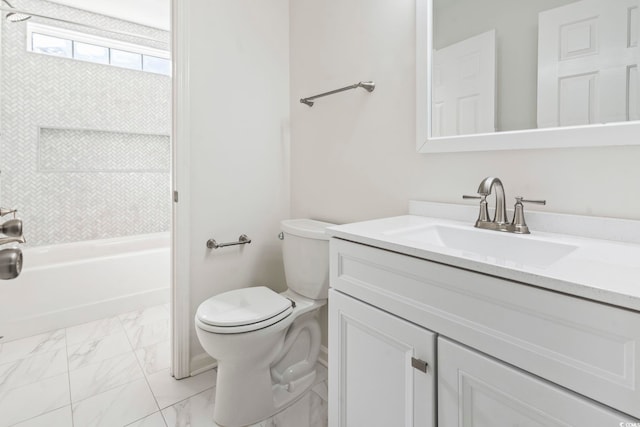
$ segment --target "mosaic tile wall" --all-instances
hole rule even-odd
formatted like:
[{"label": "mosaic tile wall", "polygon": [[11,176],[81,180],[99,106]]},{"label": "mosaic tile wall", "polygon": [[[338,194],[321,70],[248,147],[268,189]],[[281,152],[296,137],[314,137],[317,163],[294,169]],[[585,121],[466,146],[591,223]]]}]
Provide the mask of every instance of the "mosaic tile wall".
[{"label": "mosaic tile wall", "polygon": [[[26,22],[13,24],[2,21],[0,92],[0,206],[18,208],[24,224],[28,245],[34,246],[166,231],[170,228],[170,208],[169,140],[171,117],[170,78],[166,76],[26,52]],[[12,1],[15,7],[99,27],[140,34],[167,41],[170,35],[166,32],[40,0]],[[62,24],[33,17],[30,21],[83,31],[102,36],[166,49],[169,44],[150,42]]]},{"label": "mosaic tile wall", "polygon": [[170,137],[163,135],[152,135],[131,133],[84,130],[41,128],[39,137],[38,152],[38,172],[169,172],[170,156]]}]

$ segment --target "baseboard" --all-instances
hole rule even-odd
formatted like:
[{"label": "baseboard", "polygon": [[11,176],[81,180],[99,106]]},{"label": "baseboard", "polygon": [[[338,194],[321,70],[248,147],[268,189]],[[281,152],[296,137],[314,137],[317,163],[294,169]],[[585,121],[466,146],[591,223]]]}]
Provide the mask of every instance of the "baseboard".
[{"label": "baseboard", "polygon": [[217,361],[210,356],[206,353],[201,353],[191,358],[190,367],[191,368],[190,373],[191,376],[194,376],[211,369],[217,367]]},{"label": "baseboard", "polygon": [[328,368],[328,349],[325,345],[320,347],[320,352],[318,360],[319,363]]},{"label": "baseboard", "polygon": [[21,338],[85,323],[156,305],[164,304],[169,302],[169,288],[160,288],[142,292],[67,308],[60,310],[47,312],[36,315],[12,320],[0,330],[0,335],[4,336],[0,343]]}]

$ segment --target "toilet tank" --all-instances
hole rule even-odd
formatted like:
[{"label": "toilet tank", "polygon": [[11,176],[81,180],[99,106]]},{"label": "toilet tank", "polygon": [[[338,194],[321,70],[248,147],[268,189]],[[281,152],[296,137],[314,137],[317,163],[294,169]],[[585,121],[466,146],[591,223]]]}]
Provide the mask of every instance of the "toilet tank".
[{"label": "toilet tank", "polygon": [[313,299],[324,299],[328,298],[329,278],[329,238],[325,233],[326,228],[335,224],[307,219],[282,220],[281,227],[284,236],[282,249],[286,280],[288,288],[301,295]]}]

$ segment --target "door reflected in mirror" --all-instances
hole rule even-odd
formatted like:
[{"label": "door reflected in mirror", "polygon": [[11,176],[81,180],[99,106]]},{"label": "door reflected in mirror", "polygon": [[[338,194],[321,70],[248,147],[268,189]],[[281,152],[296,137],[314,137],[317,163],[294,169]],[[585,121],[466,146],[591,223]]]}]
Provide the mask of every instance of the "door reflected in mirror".
[{"label": "door reflected in mirror", "polygon": [[640,119],[638,69],[640,54],[638,43],[638,15],[640,0],[433,0],[431,137],[463,135],[632,121]]}]

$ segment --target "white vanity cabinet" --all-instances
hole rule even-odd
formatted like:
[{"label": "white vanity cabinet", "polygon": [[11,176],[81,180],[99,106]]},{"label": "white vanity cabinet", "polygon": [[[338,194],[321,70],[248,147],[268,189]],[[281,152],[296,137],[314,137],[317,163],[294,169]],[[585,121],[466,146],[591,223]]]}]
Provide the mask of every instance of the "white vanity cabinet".
[{"label": "white vanity cabinet", "polygon": [[435,334],[425,329],[345,295],[331,290],[329,307],[331,336],[329,346],[330,352],[329,359],[336,362],[331,364],[329,387],[334,400],[329,408],[329,425],[337,427],[359,426],[376,427],[430,427],[435,426]]},{"label": "white vanity cabinet", "polygon": [[[424,426],[434,422],[438,427],[560,426],[603,427],[640,422],[640,316],[638,312],[571,296],[334,237],[331,241],[331,259],[329,315],[329,423],[330,427]],[[411,366],[411,357],[428,361],[427,378]],[[421,389],[430,390],[435,380],[437,395]],[[437,356],[432,354],[435,339]]]},{"label": "white vanity cabinet", "polygon": [[438,427],[460,427],[534,426],[547,427],[588,426],[605,426],[618,427],[620,423],[631,422],[628,418],[618,413],[514,368],[444,338],[438,338]]}]

